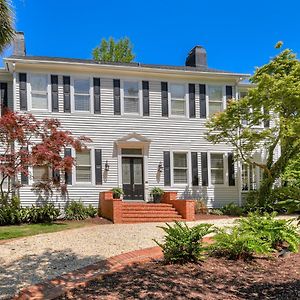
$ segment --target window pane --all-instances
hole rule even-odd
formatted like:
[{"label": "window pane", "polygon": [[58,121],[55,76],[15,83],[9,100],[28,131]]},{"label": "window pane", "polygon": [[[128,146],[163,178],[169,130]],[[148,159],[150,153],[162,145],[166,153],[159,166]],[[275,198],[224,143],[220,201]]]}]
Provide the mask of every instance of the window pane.
[{"label": "window pane", "polygon": [[186,105],[185,100],[181,101],[182,100],[172,100],[171,103],[171,114],[174,115],[185,115],[185,107]]},{"label": "window pane", "polygon": [[122,161],[122,178],[123,184],[131,184],[130,169],[130,159],[128,158],[123,158]]},{"label": "window pane", "polygon": [[32,108],[35,109],[47,109],[48,107],[48,99],[47,94],[43,95],[44,94],[36,94],[32,93]]},{"label": "window pane", "polygon": [[76,161],[77,165],[90,165],[90,151],[83,151],[81,152],[77,152],[76,157]]},{"label": "window pane", "polygon": [[222,110],[222,106],[223,106],[221,102],[209,102],[209,114],[212,115],[218,112],[221,112]]},{"label": "window pane", "polygon": [[48,79],[47,75],[33,74],[31,76],[31,89],[32,91],[47,92],[47,89]]},{"label": "window pane", "polygon": [[216,153],[212,153],[211,156],[211,168],[222,168],[223,170],[223,154]]},{"label": "window pane", "polygon": [[222,86],[209,86],[209,100],[223,101],[222,100]]},{"label": "window pane", "polygon": [[134,172],[134,184],[140,184],[144,183],[142,181],[143,177],[142,172],[142,162],[139,158],[138,160],[134,160],[134,166],[133,164]]},{"label": "window pane", "polygon": [[75,101],[75,110],[80,111],[89,111],[90,109],[90,96],[88,95],[76,95],[76,94],[74,95]]},{"label": "window pane", "polygon": [[246,164],[242,164],[242,190],[245,191],[249,190],[248,183],[248,175],[249,177],[248,169],[248,165]]},{"label": "window pane", "polygon": [[76,181],[79,182],[91,182],[91,169],[90,167],[78,166],[76,168]]},{"label": "window pane", "polygon": [[187,169],[174,169],[174,183],[187,183]]},{"label": "window pane", "polygon": [[179,84],[172,84],[171,87],[170,92],[171,90],[171,98],[179,98],[184,99],[185,97],[185,85]]},{"label": "window pane", "polygon": [[126,154],[133,155],[142,155],[142,149],[136,149],[130,148],[126,149],[128,148],[123,148],[121,152],[126,155]]},{"label": "window pane", "polygon": [[88,79],[74,79],[74,92],[76,93],[85,94],[89,94],[90,92],[90,80]]},{"label": "window pane", "polygon": [[223,169],[213,169],[215,170],[211,170],[211,178],[212,184],[223,184],[224,182],[224,176]]},{"label": "window pane", "polygon": [[139,113],[139,99],[137,98],[125,97],[124,100],[124,113]]},{"label": "window pane", "polygon": [[125,98],[127,96],[135,97],[138,97],[138,93],[139,89],[138,86],[138,82],[124,81],[124,94]]},{"label": "window pane", "polygon": [[180,167],[186,168],[187,166],[187,157],[186,153],[174,153],[174,165],[175,169],[176,167],[179,168],[177,167],[181,168]]},{"label": "window pane", "polygon": [[34,182],[41,181],[47,181],[49,178],[49,171],[48,166],[36,166],[34,167],[33,168],[33,180]]}]

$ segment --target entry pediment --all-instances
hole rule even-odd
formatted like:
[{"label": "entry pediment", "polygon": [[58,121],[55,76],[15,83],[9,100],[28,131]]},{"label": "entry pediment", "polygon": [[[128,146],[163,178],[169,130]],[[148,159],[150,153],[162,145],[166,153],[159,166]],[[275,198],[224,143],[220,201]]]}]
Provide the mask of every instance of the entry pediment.
[{"label": "entry pediment", "polygon": [[135,132],[133,132],[117,140],[116,143],[132,142],[149,143],[151,142],[151,140],[142,135]]}]

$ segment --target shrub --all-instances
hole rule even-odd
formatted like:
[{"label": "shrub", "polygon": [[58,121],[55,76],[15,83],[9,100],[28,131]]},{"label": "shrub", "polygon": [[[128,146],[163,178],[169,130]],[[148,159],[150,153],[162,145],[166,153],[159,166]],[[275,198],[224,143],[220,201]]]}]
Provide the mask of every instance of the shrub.
[{"label": "shrub", "polygon": [[52,222],[56,220],[60,214],[60,210],[57,208],[55,208],[54,204],[50,203],[51,204],[46,204],[42,206],[39,207],[35,206],[30,207],[32,208],[27,209],[26,216],[28,220],[27,221],[27,222],[34,223],[48,223]]},{"label": "shrub", "polygon": [[97,209],[90,205],[87,207],[85,207],[83,203],[80,201],[71,201],[65,210],[65,219],[70,220],[83,220],[88,218],[89,217],[95,217],[97,214]]},{"label": "shrub", "polygon": [[214,237],[215,243],[210,246],[210,254],[214,256],[221,257],[226,257],[230,259],[247,259],[252,258],[254,254],[269,254],[273,251],[268,242],[261,239],[257,236],[251,232],[247,232],[241,231],[240,226],[235,226],[232,228],[219,229],[218,233]]},{"label": "shrub", "polygon": [[92,218],[96,217],[98,212],[97,209],[90,204],[89,205],[86,209],[88,216]]},{"label": "shrub", "polygon": [[212,225],[208,224],[200,224],[196,226],[192,227],[188,227],[185,223],[175,222],[176,223],[172,226],[166,223],[166,227],[159,227],[164,230],[166,234],[164,243],[160,243],[155,240],[155,242],[163,249],[164,258],[167,263],[178,263],[195,262],[201,259],[201,255],[204,250],[202,242],[203,237],[209,233],[213,232]]},{"label": "shrub", "polygon": [[262,240],[267,241],[274,250],[286,244],[288,245],[288,249],[293,252],[298,252],[300,243],[300,236],[297,230],[297,227],[292,224],[293,219],[288,220],[280,219],[275,219],[276,213],[274,212],[270,214],[264,212],[264,215],[260,215],[256,213],[249,213],[248,217],[237,220],[237,224],[238,224],[242,232],[251,233]]},{"label": "shrub", "polygon": [[216,215],[224,215],[224,214],[222,210],[217,208],[214,208],[209,210],[209,214]]},{"label": "shrub", "polygon": [[208,214],[208,209],[206,204],[204,200],[200,200],[200,199],[196,201],[195,206],[195,213],[198,214]]},{"label": "shrub", "polygon": [[241,216],[243,213],[243,208],[233,203],[230,203],[226,205],[221,209],[224,215],[235,216]]},{"label": "shrub", "polygon": [[158,187],[153,187],[150,193],[151,194],[149,195],[153,197],[153,201],[156,203],[159,203],[161,201],[161,197],[164,193],[164,190]]},{"label": "shrub", "polygon": [[117,187],[116,188],[112,188],[113,196],[114,199],[120,199],[120,198],[124,193],[122,189]]}]

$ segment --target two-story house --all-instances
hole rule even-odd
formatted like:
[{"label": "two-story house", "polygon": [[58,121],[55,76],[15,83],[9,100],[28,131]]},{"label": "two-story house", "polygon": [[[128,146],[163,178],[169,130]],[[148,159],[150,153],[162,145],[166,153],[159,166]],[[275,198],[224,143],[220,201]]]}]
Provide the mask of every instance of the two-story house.
[{"label": "two-story house", "polygon": [[[108,190],[114,187],[121,187],[124,191],[124,201],[151,201],[150,190],[154,187],[160,187],[167,191],[177,191],[180,199],[206,199],[208,207],[220,207],[229,202],[241,204],[243,191],[251,188],[257,179],[257,171],[242,166],[233,160],[232,148],[226,144],[212,145],[205,138],[207,120],[212,114],[224,110],[228,99],[235,98],[247,90],[247,86],[239,84],[250,75],[212,69],[207,66],[206,51],[202,46],[196,46],[189,52],[184,66],[155,65],[138,63],[103,63],[92,60],[36,56],[27,56],[25,52],[24,35],[18,32],[13,56],[4,59],[5,68],[0,71],[1,104],[17,112],[30,112],[38,118],[56,118],[61,121],[64,129],[69,130],[75,135],[84,135],[92,139],[87,151],[76,153],[74,149],[66,149],[65,154],[76,157],[76,165],[67,178],[69,197],[75,200],[81,199],[84,203],[97,206],[99,192]],[[36,167],[30,170],[31,177],[22,176],[22,186],[19,192],[23,205],[35,204],[38,198],[31,188],[34,181],[52,175],[46,167]],[[52,200],[63,205],[65,200],[58,195],[54,195]]]}]

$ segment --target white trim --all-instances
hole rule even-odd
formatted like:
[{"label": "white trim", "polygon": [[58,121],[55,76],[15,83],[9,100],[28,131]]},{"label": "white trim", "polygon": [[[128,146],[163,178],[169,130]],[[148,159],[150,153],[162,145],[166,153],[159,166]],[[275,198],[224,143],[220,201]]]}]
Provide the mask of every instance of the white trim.
[{"label": "white trim", "polygon": [[[228,172],[228,160],[226,159],[227,157],[227,152],[221,151],[209,151],[208,153],[207,151],[208,159],[208,186],[209,188],[218,187],[229,187]],[[223,169],[224,183],[222,184],[212,184],[211,173],[211,154],[222,154],[223,156]]]},{"label": "white trim", "polygon": [[[191,170],[191,150],[181,150],[174,149],[170,150],[170,163],[171,187],[183,187],[190,186],[192,185]],[[185,153],[187,157],[187,182],[185,183],[174,183],[174,153]]]},{"label": "white trim", "polygon": [[95,163],[94,150],[94,146],[90,146],[85,150],[83,151],[90,151],[90,158],[91,176],[91,181],[89,182],[77,182],[77,176],[76,165],[77,167],[76,160],[76,150],[72,148],[71,152],[72,154],[72,156],[75,160],[75,165],[73,165],[72,172],[73,176],[72,177],[72,185],[75,186],[88,186],[95,185]]},{"label": "white trim", "polygon": [[[189,97],[188,88],[188,83],[184,82],[180,81],[182,82],[170,81],[172,82],[167,82],[168,84],[168,108],[169,114],[168,112],[169,118],[177,118],[181,119],[185,118],[189,118],[189,106],[188,95]],[[171,94],[171,85],[182,85],[184,86],[185,94],[184,98],[185,102],[185,114],[183,115],[172,114],[172,107],[171,103],[172,99]]]},{"label": "white trim", "polygon": [[[226,108],[226,85],[222,84],[217,84],[217,83],[215,84],[206,84],[206,103],[207,107],[206,112],[207,116],[205,117],[209,118],[211,117],[210,112],[210,102],[222,103],[222,108],[221,112],[225,110]],[[222,95],[221,99],[219,101],[217,100],[213,100],[211,101],[209,97],[210,93],[210,89],[212,86],[221,87]]]},{"label": "white trim", "polygon": [[[130,78],[123,78],[125,79],[120,79],[120,91],[121,109],[121,116],[136,116],[134,117],[141,116],[142,118],[143,114],[143,106],[142,87],[142,82],[140,79]],[[124,91],[124,82],[134,82],[138,83],[138,101],[139,112],[137,113],[125,113],[124,108],[124,100],[125,96]]]}]

